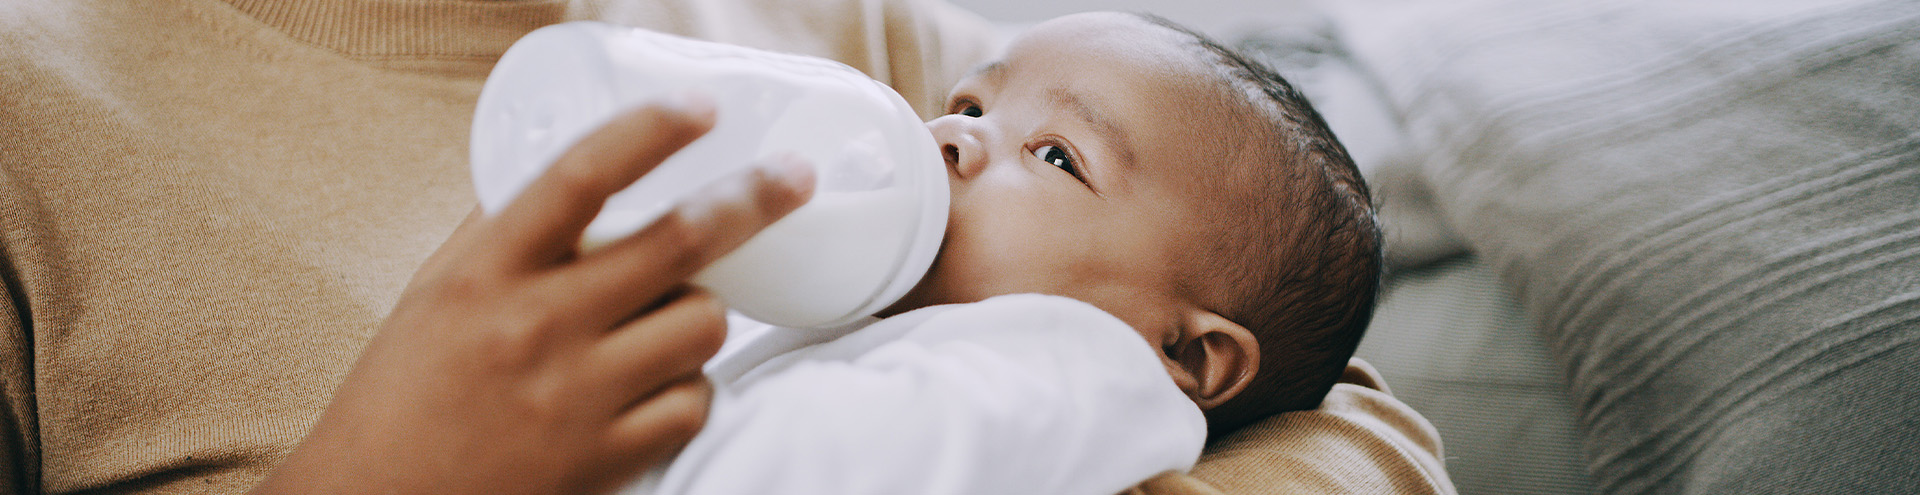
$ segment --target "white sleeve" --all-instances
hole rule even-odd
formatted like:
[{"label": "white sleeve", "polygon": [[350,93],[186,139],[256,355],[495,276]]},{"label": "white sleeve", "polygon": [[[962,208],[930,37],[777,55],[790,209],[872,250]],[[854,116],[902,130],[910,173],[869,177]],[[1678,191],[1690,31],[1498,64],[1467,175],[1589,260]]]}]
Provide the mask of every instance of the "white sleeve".
[{"label": "white sleeve", "polygon": [[719,392],[707,427],[667,470],[656,493],[729,495],[766,493],[825,494],[1113,494],[1162,471],[1190,469],[1204,443],[1206,426],[1198,408],[1178,390],[1148,343],[1123,322],[1085,303],[1053,296],[1004,296],[942,312],[895,338],[846,358],[806,359],[739,389]]}]

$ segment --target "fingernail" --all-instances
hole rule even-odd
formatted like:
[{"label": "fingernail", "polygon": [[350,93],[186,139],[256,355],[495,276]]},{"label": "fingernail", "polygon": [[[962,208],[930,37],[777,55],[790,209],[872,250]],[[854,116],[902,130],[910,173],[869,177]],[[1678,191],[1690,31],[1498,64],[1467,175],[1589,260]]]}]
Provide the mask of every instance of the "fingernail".
[{"label": "fingernail", "polygon": [[712,116],[716,110],[716,103],[713,97],[706,92],[696,89],[686,89],[668,98],[667,102],[678,110],[690,114],[703,117]]},{"label": "fingernail", "polygon": [[813,168],[806,160],[788,152],[775,157],[767,167],[769,172],[786,186],[804,197],[811,194],[815,185],[815,172]]}]

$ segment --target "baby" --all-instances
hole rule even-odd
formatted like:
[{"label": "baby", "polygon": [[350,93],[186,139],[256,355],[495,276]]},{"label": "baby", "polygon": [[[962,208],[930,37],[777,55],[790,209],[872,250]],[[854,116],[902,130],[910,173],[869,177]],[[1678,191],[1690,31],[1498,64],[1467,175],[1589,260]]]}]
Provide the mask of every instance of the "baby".
[{"label": "baby", "polygon": [[1003,58],[977,69],[952,89],[948,114],[927,122],[946,157],[953,198],[946,241],[926,278],[878,320],[817,346],[786,333],[764,333],[746,348],[725,350],[707,369],[718,390],[708,426],[666,471],[654,473],[639,491],[722,493],[1113,493],[1159,472],[1190,468],[1205,440],[1274,413],[1315,408],[1340,375],[1371,316],[1381,268],[1380,239],[1366,186],[1342,147],[1303,98],[1271,71],[1190,30],[1152,16],[1100,13],[1064,17],[1038,25],[1012,42]]}]

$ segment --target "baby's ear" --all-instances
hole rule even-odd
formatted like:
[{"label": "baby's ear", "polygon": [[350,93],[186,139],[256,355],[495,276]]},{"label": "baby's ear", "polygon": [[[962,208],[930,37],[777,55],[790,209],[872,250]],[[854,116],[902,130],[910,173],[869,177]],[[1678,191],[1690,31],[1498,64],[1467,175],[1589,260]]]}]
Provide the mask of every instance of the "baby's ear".
[{"label": "baby's ear", "polygon": [[1180,327],[1161,349],[1173,372],[1176,384],[1203,410],[1211,410],[1236,396],[1250,384],[1258,371],[1261,354],[1257,340],[1249,330],[1213,312],[1195,309],[1182,318]]}]

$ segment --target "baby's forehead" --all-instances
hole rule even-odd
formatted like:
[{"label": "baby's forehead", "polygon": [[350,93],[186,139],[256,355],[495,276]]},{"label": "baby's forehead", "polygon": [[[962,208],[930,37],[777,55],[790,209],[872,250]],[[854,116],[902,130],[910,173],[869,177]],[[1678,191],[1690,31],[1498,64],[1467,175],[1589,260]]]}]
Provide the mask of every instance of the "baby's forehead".
[{"label": "baby's forehead", "polygon": [[1170,192],[1185,197],[1227,184],[1224,177],[1241,174],[1240,166],[1258,140],[1267,138],[1263,115],[1229,79],[1219,64],[1193,35],[1123,13],[1092,13],[1067,16],[1041,23],[1015,39],[1001,59],[976,70],[974,75],[1003,96],[1025,95],[1028,102],[1059,101],[1058,93],[1074,93],[1073,102],[1084,102],[1123,129],[1136,156],[1134,173],[1174,178]]},{"label": "baby's forehead", "polygon": [[1192,36],[1149,21],[1137,15],[1111,12],[1092,12],[1065,16],[1045,21],[1024,31],[1009,43],[1007,55],[1009,59],[1023,55],[1071,57],[1131,65],[1145,63],[1164,70],[1184,69],[1189,70],[1204,69],[1200,50],[1196,50],[1195,40]]},{"label": "baby's forehead", "polygon": [[[1195,35],[1156,23],[1134,14],[1098,12],[1063,16],[1032,27],[1013,40],[1002,58],[981,67],[1001,69],[1016,66],[1031,79],[1028,89],[1054,88],[1063,85],[1085,86],[1087,90],[1108,93],[1146,93],[1165,103],[1185,105],[1171,113],[1188,114],[1199,105],[1211,110],[1245,105],[1247,99],[1232,83],[1218,57],[1208,51]],[[977,70],[976,75],[995,71]]]}]

